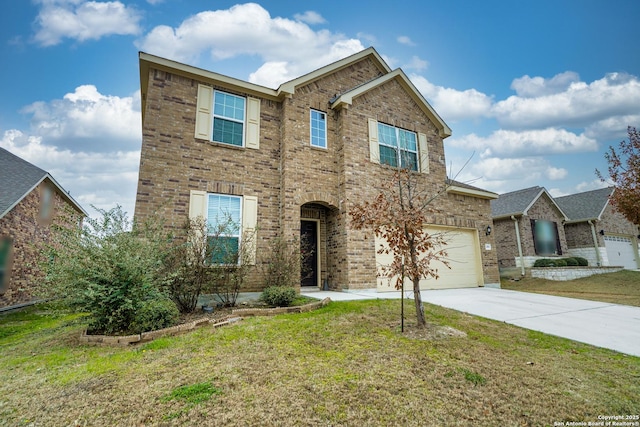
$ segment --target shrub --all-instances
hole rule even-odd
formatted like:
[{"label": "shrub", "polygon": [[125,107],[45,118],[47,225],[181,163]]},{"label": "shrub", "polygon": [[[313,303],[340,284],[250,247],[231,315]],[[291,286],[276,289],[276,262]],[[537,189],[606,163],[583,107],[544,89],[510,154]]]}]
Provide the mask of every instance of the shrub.
[{"label": "shrub", "polygon": [[542,259],[537,259],[534,263],[533,267],[548,267],[551,265],[552,261],[552,260],[544,258],[540,258]]},{"label": "shrub", "polygon": [[567,266],[567,262],[566,259],[557,259],[552,261],[555,267],[565,267]]},{"label": "shrub", "polygon": [[270,306],[277,307],[289,307],[296,298],[297,294],[295,288],[288,286],[272,286],[265,289],[262,293],[260,299]]},{"label": "shrub", "polygon": [[52,234],[52,243],[42,250],[42,266],[46,276],[41,289],[44,297],[60,299],[63,304],[80,311],[87,313],[91,331],[106,333],[127,332],[143,302],[161,297],[155,280],[168,241],[160,224],[152,220],[144,224],[131,223],[119,205],[109,211],[98,209],[100,218],[86,218],[82,227],[58,227]]},{"label": "shrub", "polygon": [[164,328],[176,325],[178,323],[180,314],[178,309],[173,301],[166,297],[158,297],[158,298],[147,300],[141,303],[134,319],[130,326],[130,333],[140,333]]},{"label": "shrub", "polygon": [[300,283],[301,278],[310,273],[304,270],[304,266],[307,265],[306,261],[313,253],[314,249],[310,243],[304,239],[300,240],[295,237],[290,243],[282,237],[276,237],[270,240],[269,249],[266,254],[261,263],[262,269],[263,281],[265,288],[277,286],[285,286],[292,287]]},{"label": "shrub", "polygon": [[577,266],[579,265],[577,260],[575,258],[571,257],[563,259],[566,261],[567,266]]},{"label": "shrub", "polygon": [[574,257],[574,258],[577,262],[579,266],[588,266],[588,260],[582,257]]}]

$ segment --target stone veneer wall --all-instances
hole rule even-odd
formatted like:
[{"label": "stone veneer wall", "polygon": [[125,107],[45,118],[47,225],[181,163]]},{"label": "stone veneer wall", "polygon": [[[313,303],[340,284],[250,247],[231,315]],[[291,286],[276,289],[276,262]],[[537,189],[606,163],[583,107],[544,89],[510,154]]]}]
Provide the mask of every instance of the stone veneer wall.
[{"label": "stone veneer wall", "polygon": [[531,268],[531,276],[537,278],[543,278],[548,280],[563,281],[573,280],[579,278],[591,276],[597,274],[611,273],[623,270],[621,267],[563,267],[559,268]]}]

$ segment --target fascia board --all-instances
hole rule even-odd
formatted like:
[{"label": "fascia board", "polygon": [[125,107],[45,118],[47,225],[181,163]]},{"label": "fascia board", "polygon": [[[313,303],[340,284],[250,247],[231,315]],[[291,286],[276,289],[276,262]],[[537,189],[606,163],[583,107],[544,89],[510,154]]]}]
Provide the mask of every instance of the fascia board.
[{"label": "fascia board", "polygon": [[140,86],[141,90],[142,116],[144,121],[146,101],[146,94],[148,86],[149,74],[149,69],[153,68],[216,84],[218,86],[237,91],[250,95],[277,101],[281,101],[283,96],[278,94],[276,90],[210,71],[188,65],[164,58],[159,57],[139,51]]},{"label": "fascia board", "polygon": [[331,105],[332,109],[348,108],[353,103],[353,99],[395,78],[405,89],[428,117],[435,123],[439,130],[439,135],[443,138],[451,136],[452,132],[450,128],[411,82],[406,75],[401,69],[397,69],[391,72],[343,94],[334,101]]},{"label": "fascia board", "polygon": [[372,46],[357,53],[320,68],[290,81],[281,84],[277,91],[278,96],[291,96],[299,86],[303,86],[321,78],[326,75],[333,73],[363,59],[369,55],[376,64],[385,74],[391,71],[390,67],[386,63]]},{"label": "fascia board", "polygon": [[568,217],[563,211],[557,204],[552,196],[547,192],[545,188],[542,188],[540,192],[534,197],[528,206],[524,209],[523,214],[524,215],[528,215],[528,211],[543,194],[544,194],[548,197],[551,202],[562,216],[564,221],[568,221],[569,219]]},{"label": "fascia board", "polygon": [[450,186],[445,190],[449,193],[470,196],[478,198],[493,200],[494,199],[498,199],[499,195],[496,193],[491,192],[482,190],[477,190],[456,186]]}]

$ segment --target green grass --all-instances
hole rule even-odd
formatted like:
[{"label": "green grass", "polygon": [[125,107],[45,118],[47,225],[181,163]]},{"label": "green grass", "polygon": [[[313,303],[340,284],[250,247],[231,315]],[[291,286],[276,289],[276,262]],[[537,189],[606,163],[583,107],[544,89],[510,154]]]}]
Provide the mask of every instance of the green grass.
[{"label": "green grass", "polygon": [[[406,333],[400,334],[400,301],[394,300],[331,302],[327,307],[307,313],[251,318],[221,329],[201,328],[192,332],[127,348],[97,347],[80,344],[78,338],[83,328],[80,317],[51,312],[44,306],[0,317],[0,420],[6,425],[81,425],[102,426],[125,425],[165,426],[236,425],[484,425],[552,425],[557,421],[597,421],[598,414],[636,414],[640,412],[640,359],[427,304],[428,331],[416,330],[413,308],[407,306]],[[460,336],[444,337],[435,333],[441,325],[463,332]]]},{"label": "green grass", "polygon": [[536,278],[526,277],[516,281],[504,277],[501,281],[501,287],[505,289],[561,296],[635,306],[640,306],[640,272],[627,270],[619,272],[593,275],[589,277],[567,281],[554,281]]}]

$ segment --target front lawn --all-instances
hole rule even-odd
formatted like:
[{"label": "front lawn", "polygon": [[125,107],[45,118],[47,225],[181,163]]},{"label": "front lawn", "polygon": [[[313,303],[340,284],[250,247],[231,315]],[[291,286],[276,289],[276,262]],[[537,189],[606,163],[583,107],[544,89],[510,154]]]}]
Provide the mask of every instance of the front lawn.
[{"label": "front lawn", "polygon": [[[252,318],[220,329],[204,328],[181,336],[162,338],[137,347],[121,348],[82,346],[76,340],[84,326],[82,316],[52,313],[45,307],[35,307],[23,312],[0,316],[0,420],[11,426],[47,426],[70,425],[107,426],[176,425],[183,426],[220,425],[326,425],[371,426],[478,425],[487,426],[550,425],[562,421],[598,421],[598,415],[629,415],[640,414],[640,358],[625,355],[427,304],[426,311],[432,332],[437,324],[444,333],[425,335],[411,329],[403,336],[399,330],[400,300],[373,300],[330,303],[327,307],[308,313]],[[406,303],[408,325],[416,319],[411,303]]]},{"label": "front lawn", "polygon": [[589,277],[567,281],[555,281],[528,277],[522,278],[518,281],[514,281],[504,277],[501,282],[501,288],[519,291],[539,293],[620,304],[635,306],[640,306],[640,272],[627,270],[604,274],[597,274]]}]

